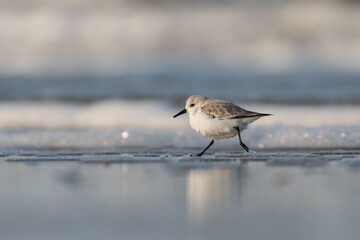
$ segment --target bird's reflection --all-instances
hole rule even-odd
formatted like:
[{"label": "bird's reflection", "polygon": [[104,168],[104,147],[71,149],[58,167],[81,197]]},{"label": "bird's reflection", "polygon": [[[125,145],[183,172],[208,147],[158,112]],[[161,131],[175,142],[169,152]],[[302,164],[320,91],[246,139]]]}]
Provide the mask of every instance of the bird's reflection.
[{"label": "bird's reflection", "polygon": [[227,211],[232,209],[228,206],[234,206],[233,200],[236,198],[238,202],[234,204],[240,204],[239,198],[241,194],[242,185],[246,182],[247,167],[243,165],[238,168],[222,168],[200,169],[190,169],[187,174],[186,179],[186,189],[187,213],[190,224],[195,225],[201,224],[208,219],[215,216],[220,213],[223,214]]}]

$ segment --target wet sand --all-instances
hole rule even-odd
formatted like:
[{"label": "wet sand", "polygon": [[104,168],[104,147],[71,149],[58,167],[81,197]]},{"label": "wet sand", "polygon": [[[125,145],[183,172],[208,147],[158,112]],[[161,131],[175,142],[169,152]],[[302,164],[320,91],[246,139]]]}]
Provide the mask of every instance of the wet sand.
[{"label": "wet sand", "polygon": [[331,150],[302,153],[296,152],[268,152],[245,154],[241,152],[211,152],[203,158],[191,158],[188,154],[192,149],[182,151],[167,149],[146,151],[142,150],[96,149],[51,151],[47,150],[14,150],[1,151],[0,172],[0,239],[157,239],[327,239],[356,239],[360,233],[357,224],[360,220],[360,150]]}]

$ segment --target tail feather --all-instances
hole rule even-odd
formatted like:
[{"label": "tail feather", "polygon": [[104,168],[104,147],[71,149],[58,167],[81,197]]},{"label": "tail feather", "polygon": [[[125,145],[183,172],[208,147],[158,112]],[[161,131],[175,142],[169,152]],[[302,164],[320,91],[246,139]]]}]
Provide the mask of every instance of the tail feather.
[{"label": "tail feather", "polygon": [[257,114],[248,115],[244,115],[232,117],[231,119],[235,119],[248,118],[261,117],[268,116],[272,116],[272,114],[260,113],[255,113]]}]

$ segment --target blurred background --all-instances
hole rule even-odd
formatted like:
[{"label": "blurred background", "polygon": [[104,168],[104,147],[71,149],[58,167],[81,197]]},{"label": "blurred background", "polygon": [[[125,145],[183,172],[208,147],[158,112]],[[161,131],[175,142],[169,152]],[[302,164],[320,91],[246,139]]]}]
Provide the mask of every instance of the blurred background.
[{"label": "blurred background", "polygon": [[53,100],[86,102],[112,98],[151,98],[183,101],[190,94],[195,92],[236,101],[258,101],[289,103],[360,103],[360,72],[360,2],[353,0],[295,0],[291,1],[277,0],[230,0],[220,1],[198,0],[194,1],[136,0],[104,0],[100,2],[93,0],[66,1],[50,0],[20,1],[0,0],[0,100]]},{"label": "blurred background", "polygon": [[[333,125],[350,126],[359,125],[360,87],[360,1],[352,0],[226,0],[222,1],[202,0],[191,1],[145,0],[77,0],[48,0],[20,1],[0,0],[0,129],[63,129],[94,128],[184,130],[189,128],[184,118],[175,121],[170,117],[183,107],[186,98],[193,93],[229,100],[251,110],[274,113],[275,117],[260,121],[269,124],[295,124],[309,127]],[[2,145],[26,143],[21,137],[9,143],[9,135]],[[307,130],[302,129],[294,132],[302,137]],[[329,147],[349,145],[336,143],[329,145],[319,145]],[[340,136],[345,131],[337,129],[336,135]],[[147,115],[147,122],[142,120]],[[44,143],[49,141],[41,138]]]}]

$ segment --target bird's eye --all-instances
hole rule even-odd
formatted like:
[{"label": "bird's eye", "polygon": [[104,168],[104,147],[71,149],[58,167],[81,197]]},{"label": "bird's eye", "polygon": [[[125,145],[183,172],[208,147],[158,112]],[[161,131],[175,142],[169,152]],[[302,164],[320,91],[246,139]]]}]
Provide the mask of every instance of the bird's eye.
[{"label": "bird's eye", "polygon": [[190,104],[190,107],[194,107],[195,104],[193,103],[194,104]]}]

